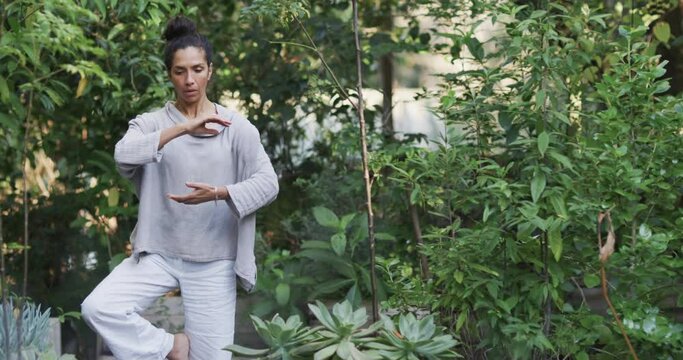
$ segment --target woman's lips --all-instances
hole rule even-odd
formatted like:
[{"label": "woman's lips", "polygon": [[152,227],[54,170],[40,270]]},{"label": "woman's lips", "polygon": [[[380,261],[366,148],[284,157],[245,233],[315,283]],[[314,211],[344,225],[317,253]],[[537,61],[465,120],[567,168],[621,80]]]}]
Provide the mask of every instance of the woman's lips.
[{"label": "woman's lips", "polygon": [[193,95],[199,92],[197,91],[199,90],[187,90],[183,92],[187,95]]}]

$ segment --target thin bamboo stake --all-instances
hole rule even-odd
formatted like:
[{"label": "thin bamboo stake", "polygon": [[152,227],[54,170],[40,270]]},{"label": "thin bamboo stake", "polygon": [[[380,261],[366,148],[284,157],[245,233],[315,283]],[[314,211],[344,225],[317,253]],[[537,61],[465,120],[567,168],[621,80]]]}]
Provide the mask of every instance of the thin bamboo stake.
[{"label": "thin bamboo stake", "polygon": [[9,305],[7,295],[6,270],[5,268],[4,245],[2,214],[1,209],[0,211],[0,280],[2,303],[2,324],[5,335],[3,341],[4,354],[10,354],[9,322],[10,316],[13,312],[12,309],[8,309]]},{"label": "thin bamboo stake", "polygon": [[421,228],[418,211],[416,206],[410,202],[410,192],[408,192],[408,201],[409,211],[410,211],[414,237],[419,250],[421,277],[424,280],[430,279],[431,275],[427,258],[422,251],[423,243],[424,245],[423,239],[421,233]]},{"label": "thin bamboo stake", "polygon": [[24,229],[23,244],[22,250],[24,257],[22,287],[22,291],[17,304],[20,314],[17,323],[17,332],[18,346],[17,350],[18,358],[21,358],[21,349],[23,340],[22,336],[23,316],[20,315],[23,311],[23,307],[27,292],[28,272],[29,231],[29,219],[28,188],[26,167],[28,164],[28,146],[30,123],[34,95],[34,91],[30,90],[28,101],[27,115],[25,121],[25,128],[22,158],[23,192]]},{"label": "thin bamboo stake", "polygon": [[358,15],[358,11],[357,0],[352,0],[353,10],[353,22],[356,53],[357,81],[358,102],[357,107],[360,125],[360,137],[362,154],[363,170],[363,175],[366,193],[366,203],[368,215],[368,228],[370,259],[370,270],[372,293],[372,306],[373,322],[379,321],[379,309],[377,295],[377,283],[375,269],[375,248],[374,217],[372,207],[371,184],[369,175],[367,143],[366,138],[366,126],[363,112],[364,108],[362,85],[362,55],[359,36]]}]

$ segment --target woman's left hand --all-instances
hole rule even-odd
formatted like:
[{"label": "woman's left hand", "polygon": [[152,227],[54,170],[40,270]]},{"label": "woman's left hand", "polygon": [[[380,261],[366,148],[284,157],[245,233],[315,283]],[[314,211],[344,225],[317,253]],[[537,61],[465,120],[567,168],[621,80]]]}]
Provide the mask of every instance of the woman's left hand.
[{"label": "woman's left hand", "polygon": [[213,201],[221,198],[217,188],[208,184],[203,183],[191,182],[186,182],[186,187],[193,189],[193,191],[185,195],[181,195],[167,194],[168,198],[175,201],[179,203],[188,204],[198,204],[210,201]]}]

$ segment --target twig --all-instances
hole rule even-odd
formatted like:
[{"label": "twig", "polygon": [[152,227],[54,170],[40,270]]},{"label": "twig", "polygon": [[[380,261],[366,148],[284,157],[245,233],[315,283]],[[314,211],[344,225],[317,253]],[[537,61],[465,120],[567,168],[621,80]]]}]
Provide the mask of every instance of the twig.
[{"label": "twig", "polygon": [[588,306],[587,300],[584,293],[582,289],[576,280],[575,277],[569,277],[576,286],[582,298],[582,301],[584,305]]},{"label": "twig", "polygon": [[315,48],[304,44],[294,42],[284,41],[269,41],[269,43],[273,44],[290,45],[300,47],[316,52],[319,51]]},{"label": "twig", "polygon": [[45,5],[46,4],[41,4],[38,6],[30,12],[25,16],[24,17],[21,21],[22,23],[26,21],[29,17],[39,10],[41,10]]},{"label": "twig", "polygon": [[[626,342],[631,354],[635,360],[639,360],[639,359],[632,345],[629,337],[625,330],[620,318],[610,299],[607,286],[607,280],[605,266],[611,252],[600,258],[601,266],[600,270],[601,276],[602,293],[609,307]],[[614,232],[611,218],[610,211],[598,214],[597,228],[599,251],[603,248],[601,232],[601,227],[603,219],[606,218],[608,225],[608,239],[610,235],[614,237]]]},{"label": "twig", "polygon": [[6,18],[7,6],[7,0],[3,0],[2,7],[2,12],[0,15],[0,39],[4,34],[4,27]]},{"label": "twig", "polygon": [[379,321],[379,309],[377,295],[377,283],[375,269],[375,248],[374,219],[372,207],[372,198],[368,162],[368,154],[366,136],[366,129],[363,108],[362,75],[362,56],[359,37],[358,12],[357,0],[352,0],[353,10],[353,18],[354,34],[356,50],[357,83],[358,99],[358,105],[357,109],[360,122],[360,137],[362,154],[363,170],[363,175],[365,184],[368,218],[368,227],[370,258],[370,270],[372,293],[373,322]]},{"label": "twig", "polygon": [[[335,74],[329,66],[326,61],[322,53],[320,52],[311,36],[307,31],[305,27],[298,17],[294,16],[294,18],[304,34],[308,41],[310,42],[311,46],[306,48],[313,50],[317,54],[323,65],[332,78],[336,85],[339,90],[343,96],[354,108],[359,113],[360,106],[352,101],[349,95],[344,89],[337,78]],[[361,101],[359,98],[359,103]]]},{"label": "twig", "polygon": [[35,79],[30,82],[35,83],[42,81],[62,72],[67,71],[63,68],[60,68],[45,75],[41,77]]}]

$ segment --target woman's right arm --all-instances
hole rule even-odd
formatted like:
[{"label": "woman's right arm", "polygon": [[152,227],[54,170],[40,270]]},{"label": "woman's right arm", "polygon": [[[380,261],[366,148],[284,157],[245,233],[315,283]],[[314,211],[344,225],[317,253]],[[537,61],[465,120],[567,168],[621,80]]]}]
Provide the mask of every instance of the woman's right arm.
[{"label": "woman's right arm", "polygon": [[153,162],[159,162],[162,157],[162,148],[172,140],[189,133],[208,134],[214,134],[218,131],[205,128],[206,123],[216,123],[226,126],[230,126],[231,122],[213,115],[196,119],[161,130],[151,131],[146,128],[144,119],[140,117],[130,121],[128,130],[122,139],[116,144],[114,157],[116,162],[118,171],[123,176],[129,179],[133,177],[138,167],[145,164]]},{"label": "woman's right arm", "polygon": [[[162,152],[160,151],[163,146],[160,141],[165,140],[164,144],[171,140],[169,133],[175,127],[162,130],[150,131],[147,125],[142,117],[138,117],[129,122],[129,127],[122,139],[116,143],[114,157],[119,173],[123,176],[129,179],[133,177],[138,167],[145,164],[153,162],[159,162],[162,157]],[[166,132],[166,136],[161,135]]]}]

